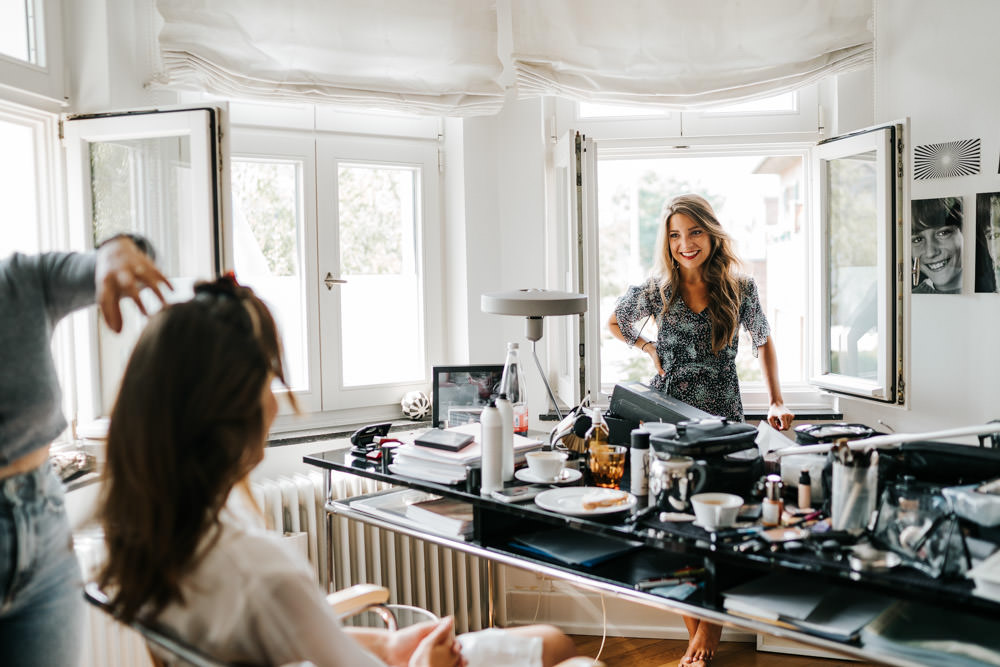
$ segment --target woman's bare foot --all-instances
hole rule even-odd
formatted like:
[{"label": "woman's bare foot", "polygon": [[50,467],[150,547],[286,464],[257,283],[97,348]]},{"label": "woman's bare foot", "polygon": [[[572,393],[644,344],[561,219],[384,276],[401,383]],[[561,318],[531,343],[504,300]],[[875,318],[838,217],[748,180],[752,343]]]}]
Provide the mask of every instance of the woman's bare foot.
[{"label": "woman's bare foot", "polygon": [[680,667],[707,667],[713,658],[721,638],[722,627],[705,621],[700,621],[694,633],[690,638],[687,650],[680,663]]}]

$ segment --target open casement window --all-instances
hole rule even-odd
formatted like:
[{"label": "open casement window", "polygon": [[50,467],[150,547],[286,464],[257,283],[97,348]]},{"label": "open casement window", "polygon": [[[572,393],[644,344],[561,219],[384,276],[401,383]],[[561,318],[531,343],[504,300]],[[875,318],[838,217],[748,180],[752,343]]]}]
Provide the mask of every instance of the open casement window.
[{"label": "open casement window", "polygon": [[589,391],[594,401],[600,400],[600,367],[599,346],[587,346],[585,340],[599,340],[599,277],[597,269],[597,239],[587,231],[596,220],[596,175],[597,155],[595,142],[572,130],[565,133],[557,142],[554,159],[555,185],[555,224],[550,226],[548,242],[550,246],[547,282],[549,288],[587,294],[587,312],[577,316],[547,318],[554,335],[550,335],[549,358],[555,362],[549,367],[557,374],[556,391],[558,399],[568,406],[575,406]]},{"label": "open casement window", "polygon": [[819,244],[820,267],[815,283],[820,312],[818,367],[812,383],[827,390],[882,402],[904,404],[903,321],[902,305],[905,245],[902,241],[904,209],[903,182],[903,124],[889,124],[826,140],[815,148],[820,227]]},{"label": "open casement window", "polygon": [[[229,262],[225,260],[222,230],[229,228],[222,217],[229,208],[228,157],[221,137],[226,136],[224,107],[208,105],[197,108],[112,113],[69,117],[62,123],[67,159],[68,203],[71,249],[88,250],[115,233],[132,232],[148,237],[157,251],[157,263],[175,289],[167,294],[168,301],[182,301],[192,297],[194,281],[215,278]],[[128,357],[146,321],[131,302],[122,301],[124,327],[121,334],[112,334],[93,308],[75,320],[76,371],[80,388],[78,418],[86,420],[109,413]],[[158,309],[155,297],[146,291],[144,303],[150,313]]]}]

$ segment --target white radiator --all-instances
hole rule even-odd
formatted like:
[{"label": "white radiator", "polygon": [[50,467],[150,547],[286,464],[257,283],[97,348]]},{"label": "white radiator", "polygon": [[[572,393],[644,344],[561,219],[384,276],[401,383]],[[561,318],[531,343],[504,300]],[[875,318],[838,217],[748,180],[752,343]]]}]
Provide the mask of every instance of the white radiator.
[{"label": "white radiator", "polygon": [[[391,591],[390,602],[418,606],[441,616],[454,616],[457,633],[486,627],[486,563],[481,559],[461,552],[334,515],[328,518],[324,508],[323,473],[315,472],[251,482],[254,498],[264,513],[268,528],[284,532],[299,544],[315,568],[319,584],[325,591],[338,590],[359,583],[372,583],[385,586]],[[85,642],[81,667],[152,667],[144,643],[137,633],[113,621],[104,613],[88,605],[86,613]],[[93,579],[104,556],[103,542],[99,534],[82,532],[76,536],[76,551],[87,580]],[[389,488],[386,484],[343,473],[333,473],[332,500],[340,500]],[[333,528],[333,573],[327,572],[327,525]]]}]

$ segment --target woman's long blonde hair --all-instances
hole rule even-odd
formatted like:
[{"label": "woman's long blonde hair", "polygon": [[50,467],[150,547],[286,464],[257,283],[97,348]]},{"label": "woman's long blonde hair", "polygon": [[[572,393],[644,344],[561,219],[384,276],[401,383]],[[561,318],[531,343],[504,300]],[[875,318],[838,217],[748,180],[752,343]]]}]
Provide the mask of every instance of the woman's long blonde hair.
[{"label": "woman's long blonde hair", "polygon": [[731,238],[721,226],[710,204],[702,197],[691,193],[675,197],[665,206],[658,235],[654,269],[663,306],[662,314],[666,313],[680,296],[680,290],[673,287],[668,300],[665,293],[668,287],[681,285],[680,269],[670,250],[668,231],[671,216],[681,212],[696,222],[710,236],[711,248],[708,260],[702,266],[702,275],[708,286],[708,312],[711,324],[713,353],[717,354],[731,343],[739,328],[739,311],[741,300],[739,280],[736,272],[741,264],[733,249]]}]

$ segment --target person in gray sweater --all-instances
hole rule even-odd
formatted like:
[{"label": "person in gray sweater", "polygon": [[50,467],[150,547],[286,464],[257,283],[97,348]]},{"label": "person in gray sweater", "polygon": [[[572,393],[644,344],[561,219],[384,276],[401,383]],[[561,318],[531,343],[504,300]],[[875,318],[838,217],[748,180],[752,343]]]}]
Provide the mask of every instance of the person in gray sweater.
[{"label": "person in gray sweater", "polygon": [[82,636],[81,574],[72,549],[72,536],[65,511],[62,484],[48,463],[49,444],[68,426],[61,408],[61,391],[51,350],[51,337],[56,324],[67,314],[96,303],[109,327],[117,333],[123,328],[119,300],[130,297],[145,315],[139,293],[147,287],[164,303],[162,289],[172,287],[153,261],[150,247],[142,238],[120,234],[102,243],[95,251],[87,253],[50,252],[31,256],[16,253],[0,261],[0,665],[49,666],[76,665]]}]

